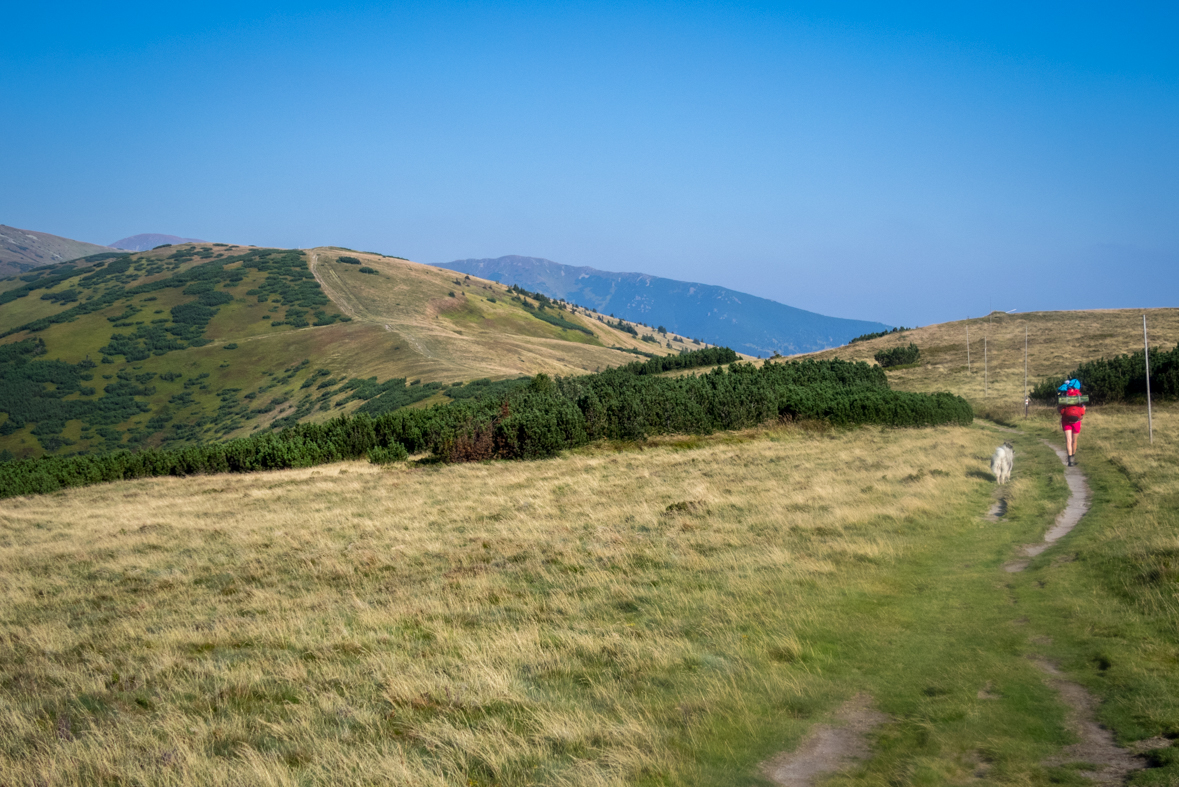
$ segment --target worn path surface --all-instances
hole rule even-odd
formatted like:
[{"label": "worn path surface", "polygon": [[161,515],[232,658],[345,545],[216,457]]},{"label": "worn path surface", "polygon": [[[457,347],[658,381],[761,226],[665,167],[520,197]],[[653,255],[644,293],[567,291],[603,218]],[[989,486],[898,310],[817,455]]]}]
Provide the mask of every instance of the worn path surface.
[{"label": "worn path surface", "polygon": [[[809,787],[822,777],[870,757],[868,735],[889,718],[871,707],[871,698],[862,693],[845,702],[835,713],[832,724],[821,724],[813,728],[794,751],[781,753],[761,765],[762,774],[781,787]],[[1090,767],[1081,774],[1099,784],[1124,784],[1131,773],[1147,766],[1140,752],[1170,744],[1167,740],[1140,742],[1133,751],[1117,746],[1113,733],[1096,721],[1097,699],[1079,684],[1068,680],[1051,662],[1036,658],[1036,663],[1069,708],[1068,724],[1079,740],[1045,761],[1044,765],[1086,764]],[[1066,453],[1046,440],[1040,440],[1058,455],[1065,467],[1065,477],[1070,493],[1066,505],[1040,543],[1020,547],[1020,558],[1005,565],[1004,570],[1012,574],[1026,569],[1032,557],[1041,554],[1075,527],[1090,507],[1091,491],[1079,466],[1068,467]],[[997,521],[1006,513],[1007,501],[1003,499],[996,502],[988,512],[987,519]],[[1017,430],[999,427],[1002,431],[1023,434]]]},{"label": "worn path surface", "polygon": [[819,724],[810,731],[795,751],[781,753],[762,765],[762,773],[776,784],[785,787],[808,787],[817,777],[834,772],[869,757],[868,735],[875,728],[888,720],[887,716],[871,707],[871,698],[864,694],[859,694],[844,703],[836,712],[832,724]]},{"label": "worn path surface", "polygon": [[[1046,761],[1044,765],[1061,765],[1081,763],[1091,766],[1079,774],[1099,784],[1124,784],[1132,772],[1146,767],[1146,762],[1138,752],[1169,745],[1169,741],[1141,741],[1134,752],[1118,746],[1112,731],[1097,722],[1096,713],[1099,702],[1086,688],[1070,680],[1052,663],[1043,659],[1034,659],[1034,663],[1047,674],[1049,684],[1059,692],[1062,700],[1069,709],[1067,724],[1078,738],[1077,743],[1068,746]],[[1075,527],[1090,507],[1091,491],[1079,466],[1067,466],[1067,453],[1047,440],[1041,439],[1042,443],[1051,448],[1065,466],[1065,477],[1070,493],[1065,508],[1058,516],[1052,528],[1047,531],[1042,542],[1021,547],[1021,558],[1005,565],[1004,569],[1011,574],[1027,568],[1031,558],[1042,553]]]},{"label": "worn path surface", "polygon": [[1043,443],[1052,449],[1065,465],[1065,477],[1070,493],[1065,509],[1058,516],[1053,526],[1045,534],[1042,543],[1026,545],[1020,548],[1020,558],[1005,564],[1004,569],[1009,573],[1021,572],[1029,565],[1030,559],[1042,553],[1073,529],[1090,507],[1091,491],[1079,466],[1067,467],[1067,453],[1048,441],[1041,439]]}]

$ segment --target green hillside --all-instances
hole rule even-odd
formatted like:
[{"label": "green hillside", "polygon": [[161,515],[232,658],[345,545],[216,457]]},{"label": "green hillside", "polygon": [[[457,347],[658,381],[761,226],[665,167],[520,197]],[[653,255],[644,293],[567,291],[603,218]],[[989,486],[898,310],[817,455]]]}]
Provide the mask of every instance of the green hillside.
[{"label": "green hillside", "polygon": [[172,445],[228,438],[368,407],[371,412],[461,398],[500,380],[541,372],[565,376],[633,361],[637,352],[667,354],[687,345],[680,336],[646,340],[557,303],[539,301],[497,285],[399,259],[338,249],[282,250],[211,244],[186,244],[139,253],[104,253],[0,280],[0,458]]}]

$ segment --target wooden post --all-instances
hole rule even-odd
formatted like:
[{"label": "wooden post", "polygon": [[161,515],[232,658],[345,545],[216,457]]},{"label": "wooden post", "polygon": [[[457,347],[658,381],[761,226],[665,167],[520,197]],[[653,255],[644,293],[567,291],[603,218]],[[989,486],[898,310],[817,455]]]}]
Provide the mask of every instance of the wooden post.
[{"label": "wooden post", "polygon": [[967,321],[966,328],[966,343],[968,359],[968,375],[971,371],[970,343],[969,336],[969,326]]},{"label": "wooden post", "polygon": [[989,376],[988,357],[987,342],[988,338],[986,334],[984,334],[984,399],[989,395]]},{"label": "wooden post", "polygon": [[1025,420],[1028,415],[1029,400],[1028,393],[1028,330],[1025,324],[1025,378],[1024,383],[1025,403]]},{"label": "wooden post", "polygon": [[1145,356],[1146,388],[1148,408],[1148,432],[1150,444],[1153,444],[1152,411],[1149,375],[1149,346],[1148,341],[1146,315],[1143,313],[1144,348]]}]

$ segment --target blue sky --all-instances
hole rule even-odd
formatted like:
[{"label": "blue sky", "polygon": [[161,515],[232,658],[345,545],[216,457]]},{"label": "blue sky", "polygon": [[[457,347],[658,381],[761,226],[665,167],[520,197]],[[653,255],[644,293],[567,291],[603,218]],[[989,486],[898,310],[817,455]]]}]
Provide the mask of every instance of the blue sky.
[{"label": "blue sky", "polygon": [[874,4],[580,4],[574,3],[254,4],[219,5],[25,4],[5,11],[6,45],[0,51],[0,223],[102,243],[145,231],[272,246],[340,245],[432,262],[513,254],[718,284],[828,314],[910,326],[1005,310],[1179,306],[1179,14],[1173,5],[907,5],[899,11]]}]

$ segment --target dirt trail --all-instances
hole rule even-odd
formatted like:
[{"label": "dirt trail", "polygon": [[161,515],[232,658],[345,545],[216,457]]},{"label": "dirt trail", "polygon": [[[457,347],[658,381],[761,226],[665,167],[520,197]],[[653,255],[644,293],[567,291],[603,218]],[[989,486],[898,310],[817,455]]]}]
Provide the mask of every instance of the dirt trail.
[{"label": "dirt trail", "polygon": [[1022,572],[1030,564],[1030,558],[1039,555],[1072,530],[1088,510],[1090,506],[1091,491],[1079,466],[1067,467],[1067,453],[1046,440],[1040,440],[1055,452],[1065,466],[1065,477],[1070,493],[1066,506],[1058,516],[1053,526],[1045,533],[1043,542],[1037,544],[1025,545],[1020,548],[1021,558],[1010,562],[1004,565],[1004,570],[1010,573]]},{"label": "dirt trail", "polygon": [[871,698],[864,694],[859,694],[842,704],[834,716],[837,726],[824,724],[816,725],[806,736],[795,751],[781,753],[761,765],[762,773],[774,783],[783,787],[809,787],[817,777],[845,768],[869,757],[870,749],[867,738],[871,731],[888,720],[887,716],[871,707]]},{"label": "dirt trail", "polygon": [[[859,694],[843,704],[834,715],[835,725],[820,724],[813,728],[794,751],[781,753],[761,765],[762,774],[781,787],[810,787],[817,778],[847,767],[870,756],[868,734],[889,718],[872,708],[870,696]],[[1048,674],[1050,684],[1059,691],[1063,702],[1070,708],[1068,724],[1080,740],[1045,761],[1044,765],[1088,764],[1096,767],[1079,774],[1099,784],[1124,784],[1131,773],[1147,766],[1140,752],[1169,745],[1171,741],[1164,739],[1141,741],[1131,750],[1117,746],[1113,733],[1096,722],[1097,699],[1082,686],[1069,680],[1050,662],[1036,658],[1035,663]],[[1070,492],[1066,506],[1040,543],[1021,547],[1022,558],[1003,566],[1008,573],[1023,571],[1030,564],[1030,558],[1042,553],[1075,527],[1090,507],[1091,492],[1079,467],[1068,467],[1066,453],[1046,440],[1040,440],[1054,451],[1065,465],[1065,476]],[[1001,498],[988,511],[987,518],[995,522],[1007,513],[1007,501]],[[979,692],[980,698],[997,698],[985,690]],[[1019,430],[1000,428],[1004,431],[1022,434]]]},{"label": "dirt trail", "polygon": [[[1132,772],[1146,767],[1146,762],[1139,754],[1117,746],[1113,732],[1096,722],[1097,699],[1082,686],[1066,679],[1063,673],[1052,663],[1043,659],[1034,659],[1034,663],[1049,676],[1049,682],[1060,694],[1062,700],[1069,708],[1068,725],[1080,740],[1045,761],[1044,765],[1064,765],[1072,763],[1086,763],[1097,767],[1078,773],[1098,784],[1124,784]],[[1006,564],[1003,569],[1010,573],[1022,572],[1030,564],[1030,558],[1042,553],[1075,527],[1090,507],[1091,491],[1079,466],[1067,466],[1067,453],[1047,440],[1041,439],[1042,443],[1054,451],[1065,466],[1065,477],[1070,493],[1066,506],[1046,533],[1042,543],[1021,546],[1022,558]],[[1161,744],[1155,741],[1142,741],[1134,748],[1138,752],[1169,745],[1170,741],[1161,738]],[[1051,642],[1046,637],[1032,638],[1032,643]]]},{"label": "dirt trail", "polygon": [[[1113,733],[1095,720],[1095,712],[1098,702],[1084,687],[1066,679],[1053,663],[1036,659],[1037,666],[1050,676],[1049,683],[1060,692],[1062,699],[1070,710],[1068,724],[1078,737],[1079,742],[1063,748],[1058,754],[1045,761],[1044,765],[1065,765],[1071,763],[1084,763],[1096,766],[1093,770],[1080,771],[1079,775],[1091,779],[1098,784],[1124,784],[1131,772],[1146,768],[1146,761],[1142,756],[1116,745]],[[1136,748],[1142,751],[1160,747],[1160,743],[1153,740],[1141,741]],[[1170,740],[1160,739],[1162,747],[1170,745]]]},{"label": "dirt trail", "polygon": [[[340,292],[341,298],[332,301],[346,314],[354,319],[366,319],[366,315],[361,314],[358,306],[349,302],[352,297],[350,292]],[[310,270],[325,295],[336,290],[327,285],[319,269],[317,253],[312,255],[309,265]]]}]

